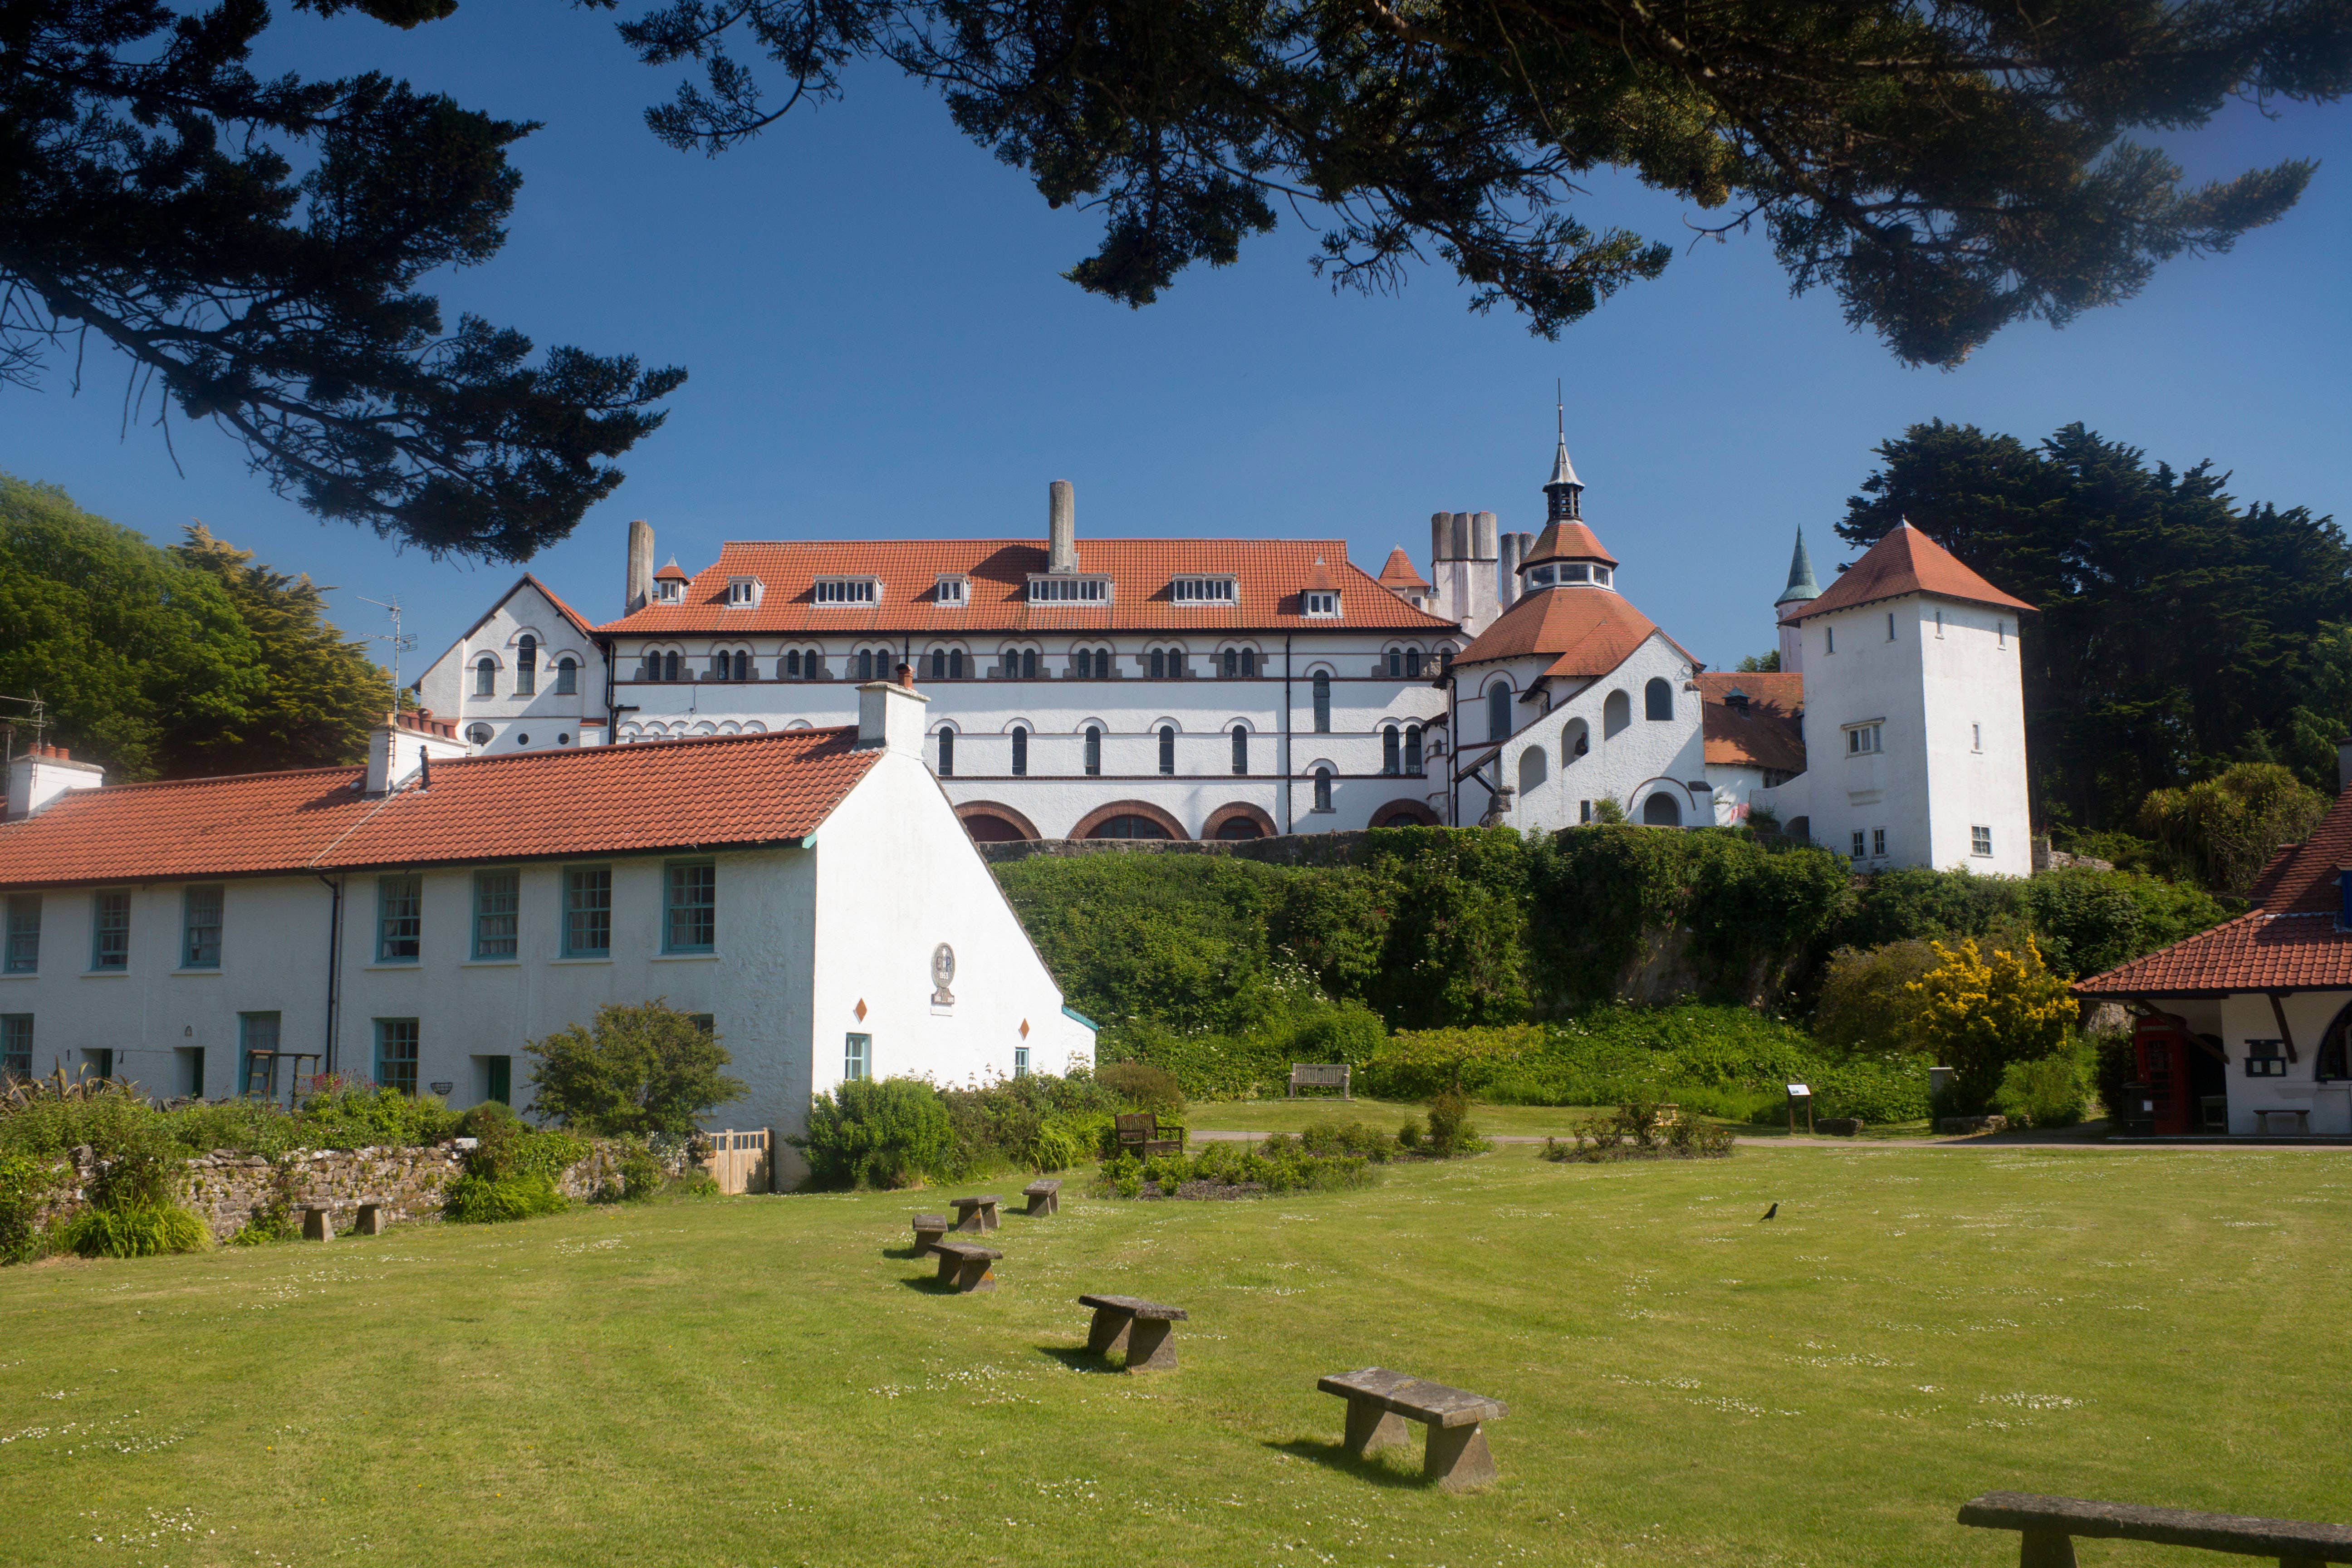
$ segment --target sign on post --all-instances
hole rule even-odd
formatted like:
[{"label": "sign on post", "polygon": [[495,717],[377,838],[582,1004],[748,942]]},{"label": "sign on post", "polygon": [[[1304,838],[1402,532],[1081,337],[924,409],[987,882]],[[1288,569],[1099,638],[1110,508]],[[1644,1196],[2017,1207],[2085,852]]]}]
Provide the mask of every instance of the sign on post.
[{"label": "sign on post", "polygon": [[1808,1086],[1802,1083],[1790,1083],[1786,1085],[1790,1134],[1795,1135],[1798,1109],[1801,1101],[1804,1111],[1807,1134],[1813,1132],[1812,1093]]}]

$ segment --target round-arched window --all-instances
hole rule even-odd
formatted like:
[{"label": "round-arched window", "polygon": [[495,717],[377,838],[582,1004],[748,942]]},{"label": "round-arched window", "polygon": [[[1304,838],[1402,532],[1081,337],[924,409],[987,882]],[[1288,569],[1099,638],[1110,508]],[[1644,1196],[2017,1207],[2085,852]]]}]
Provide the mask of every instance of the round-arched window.
[{"label": "round-arched window", "polygon": [[1673,689],[1668,681],[1661,678],[1654,678],[1646,683],[1644,696],[1646,721],[1671,721],[1674,717],[1674,702]]},{"label": "round-arched window", "polygon": [[497,663],[493,656],[485,655],[477,662],[474,695],[478,697],[490,697],[495,695]]},{"label": "round-arched window", "polygon": [[1512,731],[1511,712],[1512,690],[1507,684],[1499,683],[1488,690],[1486,699],[1488,740],[1503,740]]},{"label": "round-arched window", "polygon": [[1088,837],[1098,839],[1168,839],[1171,836],[1163,826],[1150,818],[1135,815],[1121,815],[1108,818],[1092,830]]}]

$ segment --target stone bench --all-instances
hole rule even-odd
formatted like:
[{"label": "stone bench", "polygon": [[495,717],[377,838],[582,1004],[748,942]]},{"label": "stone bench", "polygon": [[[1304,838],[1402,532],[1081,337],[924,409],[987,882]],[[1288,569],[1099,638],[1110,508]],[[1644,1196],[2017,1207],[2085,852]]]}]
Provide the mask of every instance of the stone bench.
[{"label": "stone bench", "polygon": [[2267,1107],[2255,1109],[2252,1113],[2256,1119],[2258,1135],[2269,1135],[2273,1131],[2270,1118],[2278,1117],[2292,1118],[2294,1122],[2291,1131],[2298,1135],[2310,1135],[2308,1108]]},{"label": "stone bench", "polygon": [[950,1206],[955,1210],[958,1217],[953,1228],[959,1232],[981,1233],[999,1229],[998,1206],[1002,1200],[996,1194],[951,1199]]},{"label": "stone bench", "polygon": [[2060,1497],[1999,1491],[1980,1495],[1961,1507],[1957,1521],[1965,1526],[2021,1531],[2021,1568],[2074,1568],[2074,1537],[2121,1539],[2277,1559],[2283,1568],[2330,1563],[2352,1563],[2352,1527],[2101,1502]]},{"label": "stone bench", "polygon": [[999,1250],[974,1244],[942,1239],[931,1246],[939,1259],[937,1280],[950,1285],[956,1293],[992,1292],[998,1289],[991,1265],[1004,1255]]},{"label": "stone bench", "polygon": [[1374,1368],[1321,1377],[1318,1390],[1348,1399],[1345,1442],[1349,1451],[1361,1458],[1409,1441],[1402,1421],[1420,1421],[1428,1426],[1423,1477],[1449,1491],[1469,1490],[1494,1482],[1498,1474],[1481,1430],[1481,1423],[1507,1415],[1504,1403],[1385,1369]]},{"label": "stone bench", "polygon": [[312,1205],[303,1208],[302,1235],[306,1241],[331,1241],[336,1236],[331,1220],[331,1210],[324,1206]]},{"label": "stone bench", "polygon": [[912,1220],[915,1250],[918,1256],[928,1255],[950,1228],[950,1223],[944,1215],[917,1214]]},{"label": "stone bench", "polygon": [[1078,1304],[1095,1309],[1087,1348],[1090,1353],[1102,1357],[1116,1352],[1125,1354],[1124,1370],[1129,1373],[1146,1370],[1176,1370],[1178,1362],[1172,1333],[1172,1322],[1189,1320],[1185,1310],[1123,1295],[1083,1295]]},{"label": "stone bench", "polygon": [[352,1234],[367,1237],[380,1236],[384,1233],[386,1224],[383,1213],[383,1205],[372,1202],[360,1204]]},{"label": "stone bench", "polygon": [[1058,1213],[1058,1193],[1062,1183],[1056,1179],[1044,1179],[1033,1183],[1023,1189],[1023,1194],[1027,1201],[1026,1215],[1032,1216],[1053,1215]]}]

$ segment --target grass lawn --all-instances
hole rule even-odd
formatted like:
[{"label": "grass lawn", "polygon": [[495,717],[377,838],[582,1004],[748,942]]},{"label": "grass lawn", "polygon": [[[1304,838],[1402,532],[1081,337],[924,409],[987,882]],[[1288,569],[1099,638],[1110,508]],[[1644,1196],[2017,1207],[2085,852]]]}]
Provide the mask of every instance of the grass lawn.
[{"label": "grass lawn", "polygon": [[[2308,1152],[1863,1152],[1754,1148],[1709,1165],[1550,1166],[1520,1150],[1394,1172],[1376,1189],[1226,1205],[1069,1201],[1053,1220],[1005,1219],[999,1293],[946,1298],[903,1256],[908,1194],[743,1198],[129,1263],[58,1262],[0,1272],[0,1512],[8,1563],[208,1568],[252,1564],[1005,1563],[1025,1564],[2005,1564],[2017,1540],[1952,1524],[1959,1502],[1991,1487],[2318,1520],[2352,1520],[2352,1480],[2340,1462],[2352,1252],[2352,1164]],[[1406,1459],[1359,1466],[1340,1457],[1341,1402],[1314,1392],[1318,1374],[1374,1363],[1450,1382],[1509,1402],[1488,1436],[1504,1480],[1485,1496],[1424,1490]],[[1104,1376],[1083,1359],[1082,1290],[1134,1292],[1190,1307],[1179,1373]],[[2091,1542],[2085,1564],[2188,1562],[2181,1553]]]}]

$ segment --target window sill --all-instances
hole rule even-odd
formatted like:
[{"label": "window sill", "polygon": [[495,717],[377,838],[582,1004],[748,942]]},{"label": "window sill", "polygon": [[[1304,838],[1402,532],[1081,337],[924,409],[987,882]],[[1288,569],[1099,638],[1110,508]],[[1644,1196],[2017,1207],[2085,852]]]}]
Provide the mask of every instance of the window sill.
[{"label": "window sill", "polygon": [[129,973],[127,968],[120,969],[93,969],[83,972],[83,978],[128,978]]},{"label": "window sill", "polygon": [[0,981],[29,981],[40,978],[38,970],[21,971],[0,973]]},{"label": "window sill", "polygon": [[520,965],[522,961],[519,956],[510,958],[476,959],[461,961],[460,967],[516,967]]},{"label": "window sill", "polygon": [[220,966],[185,966],[168,972],[174,977],[218,977],[223,972]]},{"label": "window sill", "polygon": [[664,952],[650,955],[649,961],[657,963],[671,962],[716,962],[723,955],[714,951],[698,952]]},{"label": "window sill", "polygon": [[366,963],[362,966],[363,971],[384,972],[417,972],[423,967],[420,960],[382,961]]},{"label": "window sill", "polygon": [[549,961],[552,965],[610,964],[613,961],[609,954],[559,957]]}]

